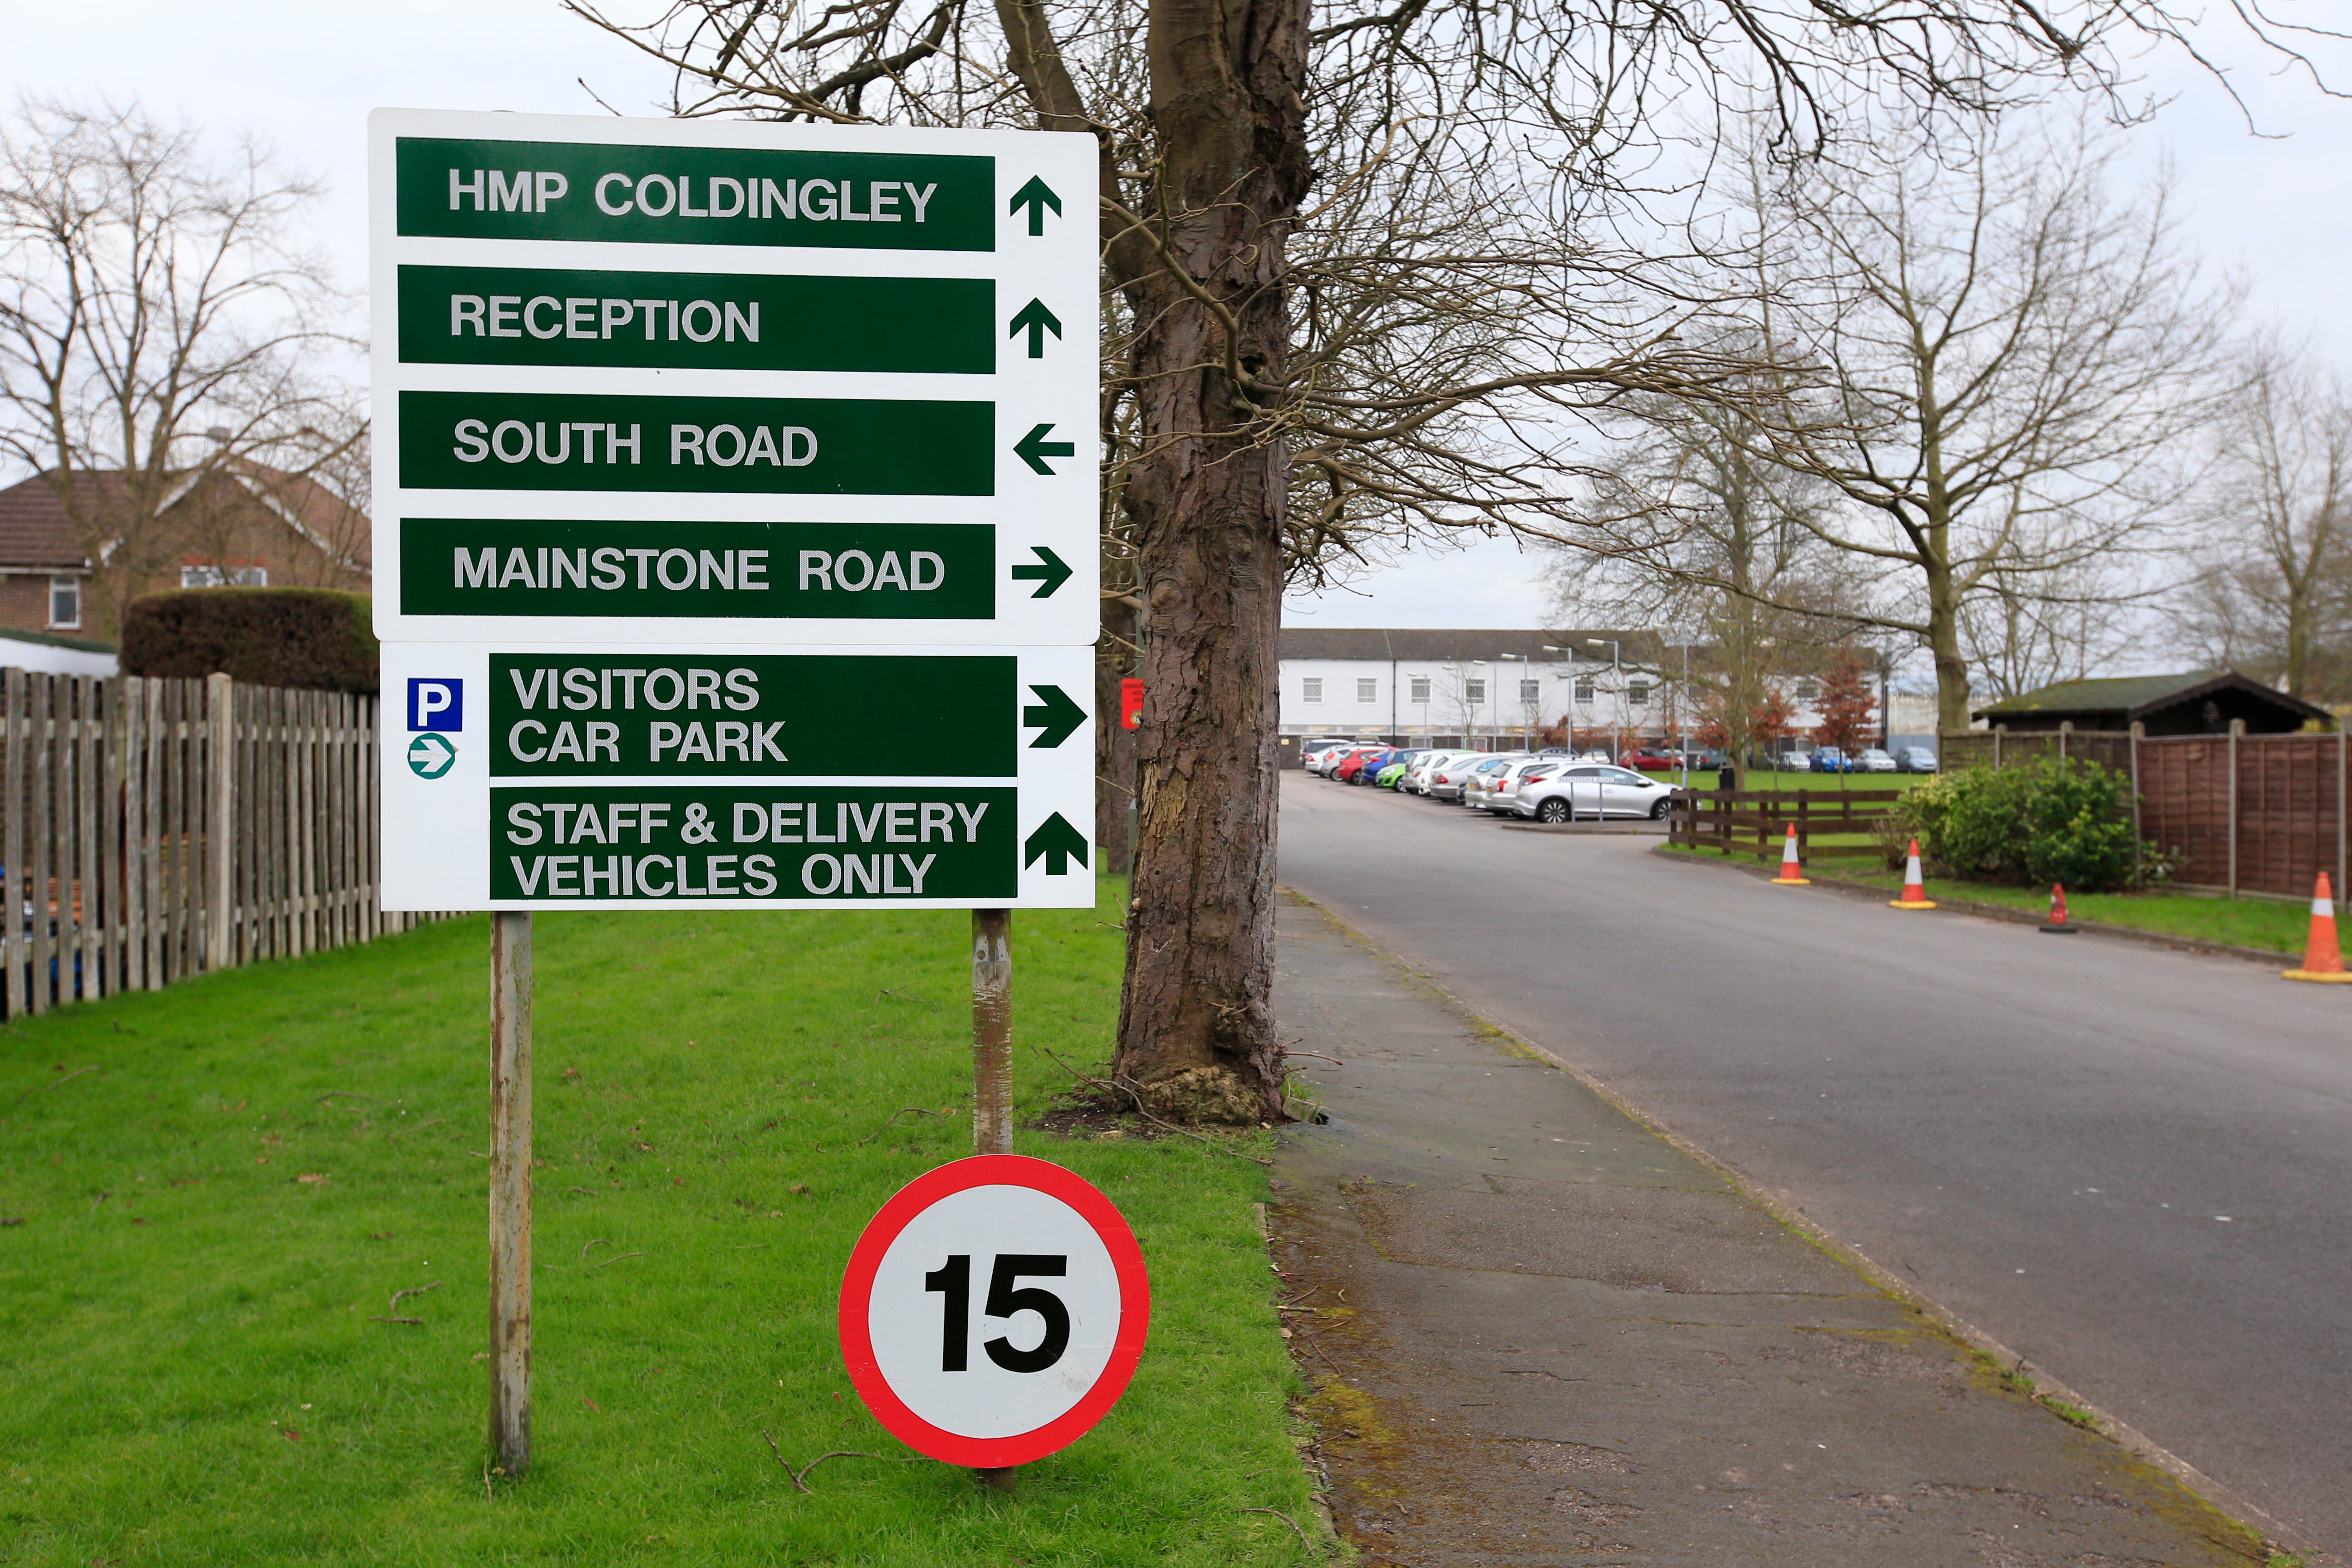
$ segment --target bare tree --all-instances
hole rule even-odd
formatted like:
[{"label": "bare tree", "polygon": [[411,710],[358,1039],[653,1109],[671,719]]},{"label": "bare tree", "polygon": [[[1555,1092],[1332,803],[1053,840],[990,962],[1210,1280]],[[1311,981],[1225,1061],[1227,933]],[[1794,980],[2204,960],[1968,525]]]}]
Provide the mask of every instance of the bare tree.
[{"label": "bare tree", "polygon": [[641,23],[569,0],[578,13],[677,68],[674,112],[952,125],[1013,124],[1095,135],[1100,149],[1106,342],[1107,532],[1132,551],[1133,579],[1107,585],[1134,614],[1149,704],[1140,733],[1142,823],[1115,1082],[1158,1113],[1257,1121],[1280,1116],[1282,1061],[1268,1003],[1272,971],[1276,635],[1283,585],[1361,553],[1368,540],[1484,521],[1536,528],[1570,512],[1576,431],[1628,391],[1709,396],[1730,369],[1681,330],[1713,306],[1619,229],[1659,160],[1656,116],[1727,82],[1760,79],[1791,142],[1814,143],[1836,129],[1835,101],[1872,84],[1926,110],[1985,111],[2055,76],[2110,83],[2113,44],[2178,30],[2171,15],[2146,0],[2089,0],[2062,26],[2025,0],[1927,0],[1895,9],[1794,10],[1733,0],[1478,8],[1460,0],[1315,5],[1305,0],[999,0],[986,12],[954,0],[665,0]]},{"label": "bare tree", "polygon": [[1871,584],[1848,556],[1822,542],[1820,517],[1837,499],[1828,483],[1775,462],[1753,437],[1749,405],[1636,397],[1615,423],[1611,457],[1600,462],[1574,545],[1556,548],[1549,574],[1560,622],[1660,626],[1690,649],[1687,697],[1737,764],[1751,749],[1755,717],[1769,708],[1776,684],[1813,665],[1820,650],[1853,636],[1853,624],[1841,614],[1869,603]]},{"label": "bare tree", "polygon": [[[101,625],[114,626],[123,600],[170,563],[174,523],[164,512],[215,468],[257,460],[282,472],[309,472],[346,455],[362,426],[356,395],[329,374],[326,362],[353,346],[335,329],[340,300],[320,259],[295,246],[294,227],[320,192],[313,182],[280,171],[251,143],[223,163],[208,159],[191,129],[161,125],[139,109],[94,110],[30,100],[0,132],[0,453],[49,479],[92,571]],[[347,432],[346,440],[314,439],[330,427]]]},{"label": "bare tree", "polygon": [[1889,141],[1781,181],[1776,203],[1786,222],[1760,243],[1780,282],[1767,300],[1766,335],[1804,389],[1764,407],[1761,442],[1777,459],[1831,482],[1850,504],[1840,514],[1806,513],[1806,525],[1837,549],[1901,572],[1908,601],[1870,613],[1865,623],[1916,636],[1935,662],[1941,728],[1967,728],[1971,681],[1964,623],[1970,599],[1991,593],[2034,606],[2083,605],[2090,564],[2114,569],[2175,516],[2191,477],[2173,459],[2215,406],[2234,293],[2205,283],[2177,245],[2166,184],[2131,194],[2113,188],[2113,141],[2081,120],[1961,127],[1956,149]]},{"label": "bare tree", "polygon": [[2352,649],[2352,393],[2316,365],[2307,351],[2290,350],[2271,338],[2250,350],[2242,392],[2224,424],[2198,573],[2179,595],[2174,610],[2189,640],[2208,660],[2281,683],[2288,693],[2312,700],[2344,697]]}]

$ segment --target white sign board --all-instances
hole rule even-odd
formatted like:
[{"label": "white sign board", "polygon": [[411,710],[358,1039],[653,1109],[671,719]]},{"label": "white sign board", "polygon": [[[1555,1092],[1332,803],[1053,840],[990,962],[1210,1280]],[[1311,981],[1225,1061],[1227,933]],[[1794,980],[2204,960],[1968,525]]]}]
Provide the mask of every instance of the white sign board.
[{"label": "white sign board", "polygon": [[931,1170],[895,1194],[865,1230],[845,1271],[837,1321],[845,1363],[856,1388],[880,1422],[910,1447],[948,1463],[988,1469],[1027,1463],[1065,1447],[1100,1420],[1123,1392],[1139,1361],[1149,1328],[1149,1288],[1139,1247],[1121,1215],[1098,1190],[1062,1166],[1022,1156],[984,1154]]},{"label": "white sign board", "polygon": [[1096,145],[1088,136],[382,110],[371,116],[376,623],[383,645],[383,896],[389,910],[882,905],[1091,907],[1093,645],[1097,630]]}]

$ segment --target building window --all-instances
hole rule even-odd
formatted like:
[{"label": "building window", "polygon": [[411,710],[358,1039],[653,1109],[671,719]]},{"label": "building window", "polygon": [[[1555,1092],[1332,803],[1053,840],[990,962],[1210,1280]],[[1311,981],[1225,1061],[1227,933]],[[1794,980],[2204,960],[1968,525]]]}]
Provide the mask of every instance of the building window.
[{"label": "building window", "polygon": [[48,626],[52,629],[79,629],[81,623],[81,584],[79,577],[58,574],[50,578]]},{"label": "building window", "polygon": [[1801,679],[1796,685],[1795,696],[1798,702],[1807,704],[1813,702],[1818,698],[1818,687],[1815,681],[1809,679]]},{"label": "building window", "polygon": [[1534,704],[1540,702],[1540,680],[1537,679],[1524,679],[1519,683],[1519,697],[1522,703]]},{"label": "building window", "polygon": [[1574,700],[1580,703],[1590,703],[1594,700],[1595,689],[1592,679],[1589,677],[1580,677],[1576,679],[1574,689]]},{"label": "building window", "polygon": [[1411,679],[1411,700],[1414,704],[1426,705],[1432,700],[1432,685],[1430,678],[1418,676]]},{"label": "building window", "polygon": [[226,585],[263,587],[268,585],[268,570],[258,566],[229,567],[201,565],[182,567],[180,575],[183,589],[215,587]]},{"label": "building window", "polygon": [[1323,681],[1321,678],[1304,678],[1302,681],[1302,701],[1308,703],[1320,703],[1323,700]]},{"label": "building window", "polygon": [[1465,699],[1468,703],[1475,705],[1485,702],[1486,684],[1484,679],[1474,679],[1465,680]]},{"label": "building window", "polygon": [[1650,687],[1649,682],[1637,680],[1628,684],[1628,700],[1633,706],[1643,706],[1649,701]]},{"label": "building window", "polygon": [[1373,678],[1357,679],[1357,699],[1360,703],[1372,703],[1378,700],[1378,680]]}]

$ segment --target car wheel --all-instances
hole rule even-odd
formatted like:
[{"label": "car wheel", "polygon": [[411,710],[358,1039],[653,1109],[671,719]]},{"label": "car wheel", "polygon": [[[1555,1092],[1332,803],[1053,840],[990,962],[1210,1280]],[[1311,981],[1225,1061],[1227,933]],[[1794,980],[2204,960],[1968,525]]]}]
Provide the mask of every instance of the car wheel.
[{"label": "car wheel", "polygon": [[1538,803],[1536,812],[1536,818],[1539,823],[1559,824],[1568,822],[1570,816],[1570,805],[1565,799],[1559,797],[1549,797]]},{"label": "car wheel", "polygon": [[1661,798],[1654,804],[1648,815],[1652,820],[1662,820],[1665,818],[1670,808],[1671,802],[1669,798]]}]

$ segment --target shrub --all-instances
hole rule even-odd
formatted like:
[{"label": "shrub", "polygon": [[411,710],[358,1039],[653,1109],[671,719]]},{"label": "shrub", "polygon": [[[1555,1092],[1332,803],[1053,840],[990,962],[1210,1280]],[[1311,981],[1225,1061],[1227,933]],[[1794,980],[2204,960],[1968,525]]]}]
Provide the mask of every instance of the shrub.
[{"label": "shrub", "polygon": [[379,689],[379,646],[371,627],[371,601],[367,595],[315,589],[216,587],[164,592],[141,597],[125,607],[118,653],[124,674],[192,679],[224,671],[241,683],[374,695]]},{"label": "shrub", "polygon": [[1975,879],[2039,886],[2056,881],[2085,892],[2111,890],[2133,885],[2136,848],[2128,816],[2131,803],[2128,778],[2095,763],[2046,757],[2026,765],[1999,770],[1979,767],[1940,776],[1910,792],[1902,812],[1916,828],[1926,854],[1951,874]]}]

